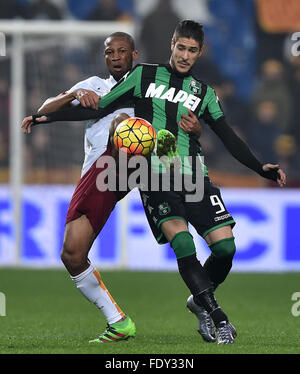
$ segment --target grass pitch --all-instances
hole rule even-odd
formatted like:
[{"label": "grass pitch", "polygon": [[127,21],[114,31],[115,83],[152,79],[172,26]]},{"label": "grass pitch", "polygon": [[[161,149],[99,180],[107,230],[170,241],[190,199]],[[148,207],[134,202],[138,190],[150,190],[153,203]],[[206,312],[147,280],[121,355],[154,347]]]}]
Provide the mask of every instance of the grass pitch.
[{"label": "grass pitch", "polygon": [[205,343],[197,332],[197,319],[186,309],[186,299],[190,294],[177,273],[112,271],[101,272],[103,280],[112,295],[120,306],[135,322],[137,329],[136,338],[117,343],[94,345],[89,345],[88,341],[95,337],[105,329],[106,322],[102,314],[79,293],[65,270],[0,269],[0,291],[6,295],[6,316],[0,316],[0,354],[7,354],[143,354],[300,354],[299,326],[300,317],[293,316],[291,309],[294,302],[290,299],[293,293],[300,290],[299,275],[295,273],[279,274],[242,274],[232,273],[225,282],[216,292],[217,299],[237,329],[238,335],[234,345],[219,346],[215,343]]}]

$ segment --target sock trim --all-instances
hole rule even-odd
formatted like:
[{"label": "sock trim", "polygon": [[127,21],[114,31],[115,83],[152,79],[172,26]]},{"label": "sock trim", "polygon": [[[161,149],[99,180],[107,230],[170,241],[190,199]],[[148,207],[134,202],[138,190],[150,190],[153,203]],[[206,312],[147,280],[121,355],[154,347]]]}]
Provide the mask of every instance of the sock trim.
[{"label": "sock trim", "polygon": [[188,234],[193,238],[192,234],[188,231],[181,231],[177,233],[176,233],[170,242],[171,248],[172,246],[173,241],[177,238],[175,237],[177,237],[183,233],[187,233]]},{"label": "sock trim", "polygon": [[192,256],[196,254],[196,249],[192,234],[188,231],[183,230],[175,234],[171,241],[170,240],[170,244],[173,249],[177,259],[178,260],[183,258]]},{"label": "sock trim", "polygon": [[95,270],[94,266],[90,264],[90,265],[86,270],[79,274],[75,276],[70,276],[72,280],[76,283],[82,280],[86,277],[92,272]]},{"label": "sock trim", "polygon": [[121,317],[121,318],[125,316],[125,314],[118,305],[111,295],[103,282],[101,278],[100,272],[96,269],[94,269],[93,274],[97,280],[99,284],[99,285],[102,289],[102,290],[106,292],[111,301],[115,306]]}]

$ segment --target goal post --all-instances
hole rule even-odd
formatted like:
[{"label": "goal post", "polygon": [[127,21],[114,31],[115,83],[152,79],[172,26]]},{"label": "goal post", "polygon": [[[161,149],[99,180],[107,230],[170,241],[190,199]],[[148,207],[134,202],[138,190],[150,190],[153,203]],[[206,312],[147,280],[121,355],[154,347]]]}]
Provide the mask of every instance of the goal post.
[{"label": "goal post", "polygon": [[[26,61],[27,53],[31,55],[31,61],[34,61],[35,55],[45,51],[48,44],[55,51],[63,51],[70,46],[63,43],[77,44],[77,49],[88,44],[89,38],[100,37],[104,39],[110,34],[117,31],[122,31],[134,36],[135,32],[134,24],[130,22],[114,22],[109,21],[99,22],[73,21],[48,21],[0,20],[1,54],[0,59],[4,58],[10,60],[10,108],[9,119],[9,181],[13,211],[15,250],[15,265],[20,265],[20,258],[22,238],[22,188],[26,171],[24,146],[26,141],[20,126],[28,108],[27,86],[30,82],[26,82],[26,72],[33,75],[36,81],[40,76],[42,80],[43,72],[42,67],[32,66]],[[126,233],[124,228],[122,232],[123,237],[122,244],[120,266],[126,267]],[[60,78],[55,76],[55,72],[49,72],[48,66],[44,70],[45,75],[50,74],[49,81],[54,82]],[[55,90],[53,84],[49,90],[43,88],[43,93],[49,96],[53,96]],[[94,70],[93,75],[98,75],[97,66],[89,66],[90,71]],[[126,200],[125,199],[121,208],[123,219],[126,206]],[[81,44],[73,38],[86,38]],[[60,60],[57,65],[63,63],[63,52],[61,52]],[[34,83],[42,87],[43,82]],[[74,179],[69,181],[74,184]],[[58,153],[62,150],[56,149]],[[74,81],[72,85],[78,82]]]},{"label": "goal post", "polygon": [[33,20],[29,21],[23,20],[0,20],[0,31],[7,35],[70,35],[93,36],[106,36],[114,32],[121,31],[126,32],[132,35],[134,34],[134,24],[131,22],[107,21],[96,22],[94,21],[80,21],[66,20],[62,21],[38,20]]}]

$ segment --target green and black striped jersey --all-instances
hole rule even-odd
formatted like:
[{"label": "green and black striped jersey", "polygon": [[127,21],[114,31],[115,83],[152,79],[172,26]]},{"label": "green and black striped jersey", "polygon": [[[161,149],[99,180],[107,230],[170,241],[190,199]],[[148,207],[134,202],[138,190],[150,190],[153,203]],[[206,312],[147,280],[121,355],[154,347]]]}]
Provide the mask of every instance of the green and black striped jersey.
[{"label": "green and black striped jersey", "polygon": [[[224,116],[221,106],[213,88],[195,78],[193,75],[182,76],[173,71],[170,65],[156,64],[139,64],[129,73],[123,77],[121,81],[116,84],[109,93],[102,97],[99,103],[99,108],[103,110],[103,113],[109,113],[118,108],[131,105],[135,108],[135,116],[143,118],[152,124],[157,132],[162,129],[166,129],[173,133],[177,138],[178,151],[181,157],[188,156],[201,156],[201,146],[197,137],[193,134],[184,132],[178,125],[182,114],[188,114],[188,109],[192,110],[199,119],[202,119],[211,126],[218,120]],[[205,176],[207,173],[207,168],[203,165]]]}]

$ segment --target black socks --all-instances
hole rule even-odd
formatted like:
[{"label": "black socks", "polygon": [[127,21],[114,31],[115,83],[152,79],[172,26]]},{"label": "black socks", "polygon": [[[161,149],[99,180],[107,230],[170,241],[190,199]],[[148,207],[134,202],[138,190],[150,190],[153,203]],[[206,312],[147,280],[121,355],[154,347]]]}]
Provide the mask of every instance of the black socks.
[{"label": "black socks", "polygon": [[198,305],[203,307],[210,315],[216,327],[218,327],[219,323],[223,321],[229,322],[228,321],[228,319],[226,315],[223,311],[219,306],[215,298],[212,287],[209,289],[205,290],[201,293],[193,296],[194,302]]},{"label": "black socks", "polygon": [[225,280],[230,271],[232,266],[232,262],[233,258],[231,257],[217,257],[212,254],[207,258],[207,259],[203,267],[207,273],[212,283],[213,283],[214,289]]},{"label": "black socks", "polygon": [[189,256],[181,258],[177,260],[179,272],[182,278],[192,294],[196,295],[202,292],[207,289],[212,287],[211,282],[207,273],[203,268],[201,264],[198,260],[195,254]]},{"label": "black socks", "polygon": [[213,292],[214,286],[210,279],[208,274],[196,257],[196,254],[190,256],[184,257],[177,260],[179,272],[182,278],[192,294],[196,304],[204,308],[210,315],[215,325],[218,326],[220,322],[225,321],[229,321],[226,315],[219,306],[216,300]]}]

